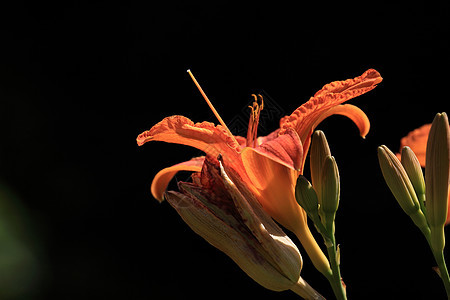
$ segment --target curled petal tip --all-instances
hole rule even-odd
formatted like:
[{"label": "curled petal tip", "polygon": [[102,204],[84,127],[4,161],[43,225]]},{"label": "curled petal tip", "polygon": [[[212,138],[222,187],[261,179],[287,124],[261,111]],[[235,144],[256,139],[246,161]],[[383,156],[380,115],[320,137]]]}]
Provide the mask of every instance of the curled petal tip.
[{"label": "curled petal tip", "polygon": [[374,84],[376,84],[380,83],[383,79],[378,71],[374,69],[368,69],[365,73],[367,77],[373,77],[374,79]]},{"label": "curled petal tip", "polygon": [[136,139],[138,146],[141,146],[147,142],[153,139],[151,135],[149,135],[149,131],[144,131],[143,133],[139,134],[137,138]]},{"label": "curled petal tip", "polygon": [[365,129],[361,127],[360,127],[357,125],[359,127],[360,133],[360,137],[365,140],[367,135],[369,131],[369,129]]}]

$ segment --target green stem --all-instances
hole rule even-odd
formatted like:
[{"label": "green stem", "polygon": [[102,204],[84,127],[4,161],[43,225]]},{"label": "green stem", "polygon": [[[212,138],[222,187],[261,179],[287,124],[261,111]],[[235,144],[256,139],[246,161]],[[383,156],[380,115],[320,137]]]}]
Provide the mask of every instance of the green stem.
[{"label": "green stem", "polygon": [[433,251],[433,254],[438,265],[439,270],[441,279],[442,279],[447,295],[448,299],[450,299],[450,279],[449,275],[444,258],[444,256],[443,251]]},{"label": "green stem", "polygon": [[448,299],[450,300],[450,278],[445,261],[444,257],[443,250],[433,250],[431,239],[431,233],[430,228],[426,228],[422,227],[424,228],[420,228],[426,239],[429,245],[435,259],[438,265],[439,273],[439,275],[444,285],[447,295]]},{"label": "green stem", "polygon": [[336,246],[334,234],[332,234],[330,238],[332,245],[328,246],[327,247],[328,254],[331,266],[332,272],[331,276],[328,276],[327,278],[331,285],[335,295],[338,300],[347,300],[346,293],[341,277],[339,264],[336,251]]},{"label": "green stem", "polygon": [[337,255],[335,238],[334,217],[330,218],[330,220],[334,220],[325,225],[321,222],[317,215],[316,218],[313,218],[316,228],[322,236],[324,240],[325,244],[327,248],[328,256],[330,262],[331,272],[329,273],[323,273],[329,282],[337,299],[340,300],[347,300],[346,293],[341,277],[339,264]]}]

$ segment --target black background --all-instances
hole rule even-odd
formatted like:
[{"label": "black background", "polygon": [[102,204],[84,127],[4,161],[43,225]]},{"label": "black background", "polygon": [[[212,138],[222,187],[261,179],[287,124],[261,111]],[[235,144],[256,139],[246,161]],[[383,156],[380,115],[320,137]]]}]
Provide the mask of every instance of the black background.
[{"label": "black background", "polygon": [[[448,111],[449,53],[449,4],[445,1],[415,1],[404,4],[392,2],[343,3],[289,6],[282,4],[239,4],[230,2],[145,4],[108,1],[83,3],[72,1],[27,4],[16,1],[0,10],[1,29],[0,88],[0,179],[23,206],[30,239],[27,243],[38,262],[37,281],[11,299],[207,299],[217,296],[240,299],[251,296],[272,299],[298,299],[291,291],[277,293],[264,289],[250,279],[227,257],[192,232],[167,203],[160,204],[150,196],[149,188],[152,178],[160,169],[199,155],[199,151],[184,146],[153,143],[138,148],[135,141],[137,135],[170,114],[182,114],[196,121],[217,122],[185,71],[191,69],[226,122],[243,113],[251,94],[264,90],[288,115],[326,83],[358,76],[370,67],[378,70],[385,79],[374,91],[350,101],[366,111],[373,127],[366,139],[361,139],[355,126],[343,117],[331,117],[319,126],[326,134],[341,173],[341,203],[337,218],[337,239],[341,246],[341,268],[350,299],[446,299],[443,286],[431,267],[435,264],[424,239],[395,201],[381,177],[376,154],[377,146],[383,144],[397,151],[400,138],[421,125],[431,122],[437,112]],[[327,298],[334,299],[328,283],[312,266],[305,253],[302,277]],[[278,120],[265,119],[266,134],[278,126]],[[179,174],[178,180],[185,180],[188,174]]]}]

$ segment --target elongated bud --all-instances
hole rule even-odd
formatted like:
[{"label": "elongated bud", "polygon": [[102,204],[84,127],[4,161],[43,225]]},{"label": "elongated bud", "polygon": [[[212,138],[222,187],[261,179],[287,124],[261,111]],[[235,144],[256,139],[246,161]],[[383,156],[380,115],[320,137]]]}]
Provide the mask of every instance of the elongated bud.
[{"label": "elongated bud", "polygon": [[425,178],[426,186],[427,212],[427,218],[430,225],[431,233],[431,243],[434,251],[439,251],[443,250],[445,244],[444,231],[444,226],[447,215],[449,186],[450,158],[449,150],[450,136],[448,120],[446,113],[438,113],[435,117],[432,124],[427,142]]},{"label": "elongated bud", "polygon": [[421,195],[425,194],[425,183],[423,174],[421,166],[418,159],[412,150],[408,146],[404,146],[401,152],[401,162],[410,180],[417,195]]},{"label": "elongated bud", "polygon": [[333,156],[327,156],[325,160],[322,172],[322,205],[324,213],[334,213],[337,211],[339,203],[340,187],[340,179],[338,170],[336,162]]},{"label": "elongated bud", "polygon": [[322,199],[322,210],[324,214],[325,222],[327,229],[332,229],[334,222],[336,212],[338,208],[340,195],[340,181],[338,169],[334,157],[330,156],[327,156],[324,162],[322,173],[322,191],[321,195]]},{"label": "elongated bud", "polygon": [[313,220],[317,217],[318,219],[318,198],[316,192],[310,182],[302,175],[300,175],[297,180],[296,188],[295,191],[296,199],[299,204],[307,213]]},{"label": "elongated bud", "polygon": [[383,145],[378,148],[378,157],[383,176],[392,193],[403,210],[409,215],[416,213],[419,208],[419,204],[418,199],[411,182],[404,168],[396,156],[385,146]]},{"label": "elongated bud", "polygon": [[330,149],[324,133],[318,130],[313,133],[310,152],[310,163],[311,175],[312,183],[318,195],[319,203],[321,200],[321,195],[320,197],[321,189],[321,178],[323,165],[326,157],[331,155]]},{"label": "elongated bud", "polygon": [[425,199],[425,183],[421,165],[417,157],[413,151],[408,146],[404,146],[401,151],[401,162],[412,184],[417,196],[420,206],[420,208],[424,214],[426,214]]},{"label": "elongated bud", "polygon": [[417,227],[421,230],[424,235],[428,238],[430,234],[430,230],[425,216],[420,207],[419,201],[413,186],[404,168],[394,153],[393,153],[385,146],[383,145],[378,148],[378,153],[379,163],[385,180],[392,193],[401,207],[405,212],[413,221]]}]

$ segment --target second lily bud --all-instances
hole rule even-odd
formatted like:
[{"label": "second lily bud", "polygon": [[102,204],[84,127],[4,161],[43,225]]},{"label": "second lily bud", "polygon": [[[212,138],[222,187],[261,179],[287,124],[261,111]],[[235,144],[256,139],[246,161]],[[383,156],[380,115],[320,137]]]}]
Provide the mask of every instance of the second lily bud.
[{"label": "second lily bud", "polygon": [[333,156],[328,155],[325,159],[323,164],[321,180],[322,181],[321,188],[322,186],[321,197],[321,209],[323,213],[325,224],[327,230],[334,230],[334,222],[336,213],[338,208],[340,196],[340,181],[339,174],[336,162]]},{"label": "second lily bud", "polygon": [[[389,188],[401,207],[405,212],[421,230],[426,236],[429,235],[428,230],[429,232],[427,221],[418,199],[415,189],[405,168],[392,151],[384,145],[378,147],[378,157],[383,176]],[[406,164],[409,172],[423,172],[414,168],[407,163]],[[420,178],[420,174],[409,174],[413,178]],[[420,180],[415,180],[413,181],[417,182]]]},{"label": "second lily bud", "polygon": [[401,163],[405,170],[410,180],[415,192],[420,205],[420,209],[422,210],[424,214],[426,213],[425,202],[425,182],[423,174],[420,163],[418,159],[412,150],[408,146],[404,146],[401,151]]},{"label": "second lily bud", "polygon": [[384,145],[378,147],[378,157],[381,170],[384,178],[387,184],[395,198],[407,215],[411,215],[415,213],[420,209],[419,202],[412,183],[411,182],[405,169],[394,153]]},{"label": "second lily bud", "polygon": [[401,164],[396,156],[387,147],[383,145],[378,148],[378,156],[381,169],[386,182],[393,194],[404,211],[412,218],[414,222],[422,231],[429,241],[434,251],[442,251],[445,245],[444,228],[447,217],[450,170],[450,133],[447,115],[444,113],[436,115],[431,127],[428,139],[426,151],[426,170],[425,179],[418,159],[409,147],[403,147],[401,155]]}]

